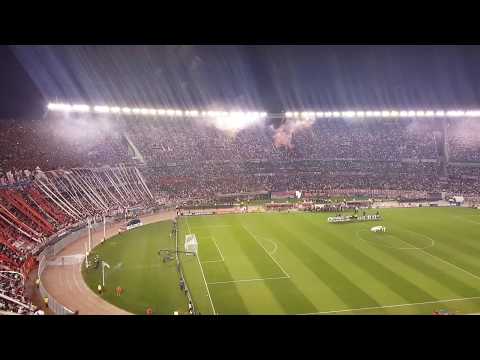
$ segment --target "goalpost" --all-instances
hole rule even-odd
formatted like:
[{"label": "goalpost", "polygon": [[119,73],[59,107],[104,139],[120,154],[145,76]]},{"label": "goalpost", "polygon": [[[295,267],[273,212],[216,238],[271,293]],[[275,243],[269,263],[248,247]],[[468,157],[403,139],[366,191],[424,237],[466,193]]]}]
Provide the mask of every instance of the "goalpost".
[{"label": "goalpost", "polygon": [[198,244],[197,239],[195,234],[187,234],[185,238],[185,251],[188,253],[186,254],[191,253],[197,254],[198,250]]}]

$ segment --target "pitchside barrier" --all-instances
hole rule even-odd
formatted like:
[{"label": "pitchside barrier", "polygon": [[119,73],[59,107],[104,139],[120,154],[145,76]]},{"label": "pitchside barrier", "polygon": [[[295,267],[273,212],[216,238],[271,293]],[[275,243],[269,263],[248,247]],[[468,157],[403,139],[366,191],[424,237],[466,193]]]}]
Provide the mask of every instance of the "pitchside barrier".
[{"label": "pitchside barrier", "polygon": [[[49,244],[38,256],[39,265],[38,268],[38,279],[40,279],[39,290],[42,298],[48,298],[48,306],[56,315],[72,315],[74,312],[61,304],[52,296],[48,292],[43,285],[41,278],[42,273],[48,265],[48,259],[55,256],[59,253],[66,247],[76,241],[83,236],[89,233],[88,232],[87,224],[83,223],[78,226],[76,230],[67,233],[58,240],[59,237],[55,236],[54,243]],[[109,224],[123,220],[123,217],[117,218],[106,218],[106,223]],[[92,230],[103,229],[103,222],[100,222],[92,224]],[[148,209],[141,214],[146,215],[158,212]]]},{"label": "pitchside barrier", "polygon": [[[76,231],[70,233],[62,238],[58,241],[44,249],[38,256],[39,263],[38,270],[38,279],[40,279],[39,290],[42,298],[48,298],[48,307],[57,315],[72,315],[74,312],[61,304],[52,296],[48,292],[43,285],[41,276],[43,272],[48,265],[48,259],[55,256],[59,253],[66,247],[88,233],[88,229],[85,223],[83,227]],[[92,225],[92,231],[103,228],[103,223],[97,223]],[[107,223],[113,222],[113,220],[107,219]]]}]

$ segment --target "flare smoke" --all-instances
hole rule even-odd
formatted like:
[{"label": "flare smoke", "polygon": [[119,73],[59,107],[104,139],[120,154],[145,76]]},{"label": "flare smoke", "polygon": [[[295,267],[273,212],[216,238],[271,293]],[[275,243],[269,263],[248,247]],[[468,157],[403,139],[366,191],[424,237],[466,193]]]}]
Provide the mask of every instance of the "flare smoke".
[{"label": "flare smoke", "polygon": [[273,136],[275,146],[280,147],[284,147],[290,149],[294,147],[292,143],[292,137],[295,132],[303,129],[307,129],[313,125],[314,121],[313,119],[305,119],[301,120],[288,120],[275,129],[275,132]]}]

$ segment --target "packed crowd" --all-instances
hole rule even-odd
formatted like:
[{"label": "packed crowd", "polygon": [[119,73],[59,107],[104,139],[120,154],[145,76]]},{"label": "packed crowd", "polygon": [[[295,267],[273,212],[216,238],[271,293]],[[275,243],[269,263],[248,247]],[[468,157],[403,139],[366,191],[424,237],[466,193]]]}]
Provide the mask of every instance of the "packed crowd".
[{"label": "packed crowd", "polygon": [[451,121],[448,125],[447,137],[450,162],[480,162],[480,125],[477,119],[466,119],[462,121]]},{"label": "packed crowd", "polygon": [[30,314],[34,310],[30,300],[24,292],[25,290],[23,277],[18,273],[0,272],[0,294],[16,301],[7,300],[5,297],[0,297],[0,311],[12,312],[20,314]]},{"label": "packed crowd", "polygon": [[164,167],[147,167],[143,169],[152,191],[157,192],[169,193],[171,199],[178,198],[184,200],[195,198],[207,198],[219,194],[255,191],[273,191],[296,190],[302,191],[355,188],[368,189],[388,189],[430,191],[441,191],[443,186],[439,179],[440,168],[438,162],[395,162],[387,161],[373,162],[336,160],[338,161],[307,161],[276,163],[272,162],[216,164],[201,164],[195,163]]},{"label": "packed crowd", "polygon": [[[473,120],[440,121],[403,119],[356,121],[338,119],[297,122],[260,123],[235,132],[222,131],[204,119],[179,118],[161,121],[145,118],[135,120],[98,118],[91,122],[73,114],[66,122],[63,115],[30,122],[0,121],[0,247],[0,269],[26,271],[31,263],[31,254],[42,245],[47,237],[88,217],[100,217],[107,213],[111,215],[124,212],[125,208],[152,205],[152,199],[143,186],[143,178],[158,203],[174,205],[190,201],[210,201],[222,194],[295,190],[309,192],[348,189],[375,189],[427,191],[476,196],[480,195],[480,167],[468,163],[480,162],[480,129]],[[137,164],[141,175],[131,168],[131,164]]]},{"label": "packed crowd", "polygon": [[160,122],[140,121],[128,129],[128,134],[144,155],[150,164],[183,161],[235,161],[260,160],[339,159],[375,160],[397,161],[401,159],[438,159],[438,145],[441,141],[438,125],[433,122],[413,122],[409,120],[354,122],[349,122],[342,120],[330,120],[318,121],[310,125],[276,124],[276,129],[272,126],[258,125],[241,130],[233,135],[192,119]]}]

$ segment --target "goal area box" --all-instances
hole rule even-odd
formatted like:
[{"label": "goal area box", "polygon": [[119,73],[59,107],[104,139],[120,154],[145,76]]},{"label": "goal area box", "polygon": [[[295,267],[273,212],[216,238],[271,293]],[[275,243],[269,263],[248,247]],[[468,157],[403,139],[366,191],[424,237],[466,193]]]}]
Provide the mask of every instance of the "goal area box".
[{"label": "goal area box", "polygon": [[185,251],[188,253],[192,253],[196,254],[198,250],[198,244],[197,239],[195,234],[187,234],[185,237]]}]

